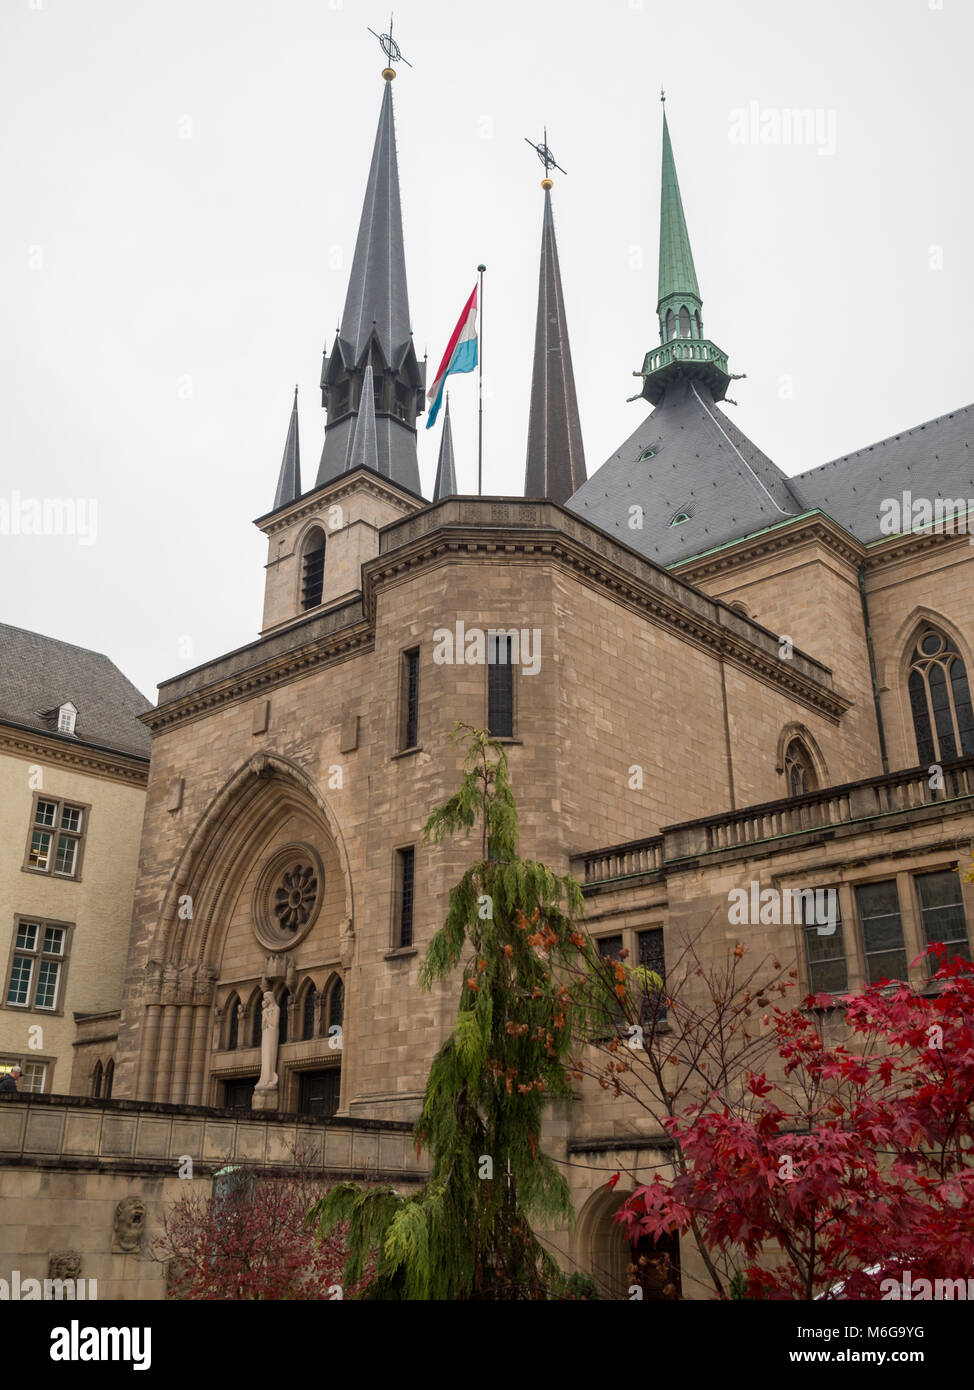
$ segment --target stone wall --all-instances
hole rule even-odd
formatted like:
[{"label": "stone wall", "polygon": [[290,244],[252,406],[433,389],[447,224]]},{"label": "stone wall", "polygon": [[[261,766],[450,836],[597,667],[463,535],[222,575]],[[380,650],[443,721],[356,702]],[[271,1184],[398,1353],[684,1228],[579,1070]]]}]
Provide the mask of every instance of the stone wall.
[{"label": "stone wall", "polygon": [[[283,1170],[293,1163],[295,1150],[316,1171],[335,1179],[384,1180],[407,1192],[424,1179],[425,1160],[417,1160],[410,1125],[390,1122],[329,1120],[275,1114],[262,1117],[209,1108],[50,1096],[4,1096],[0,1096],[0,1279],[9,1280],[16,1269],[22,1280],[49,1278],[51,1258],[73,1254],[80,1257],[79,1278],[96,1279],[98,1300],[165,1298],[166,1266],[150,1258],[151,1241],[161,1232],[163,1211],[186,1193],[188,1183],[208,1197],[213,1175],[229,1161]],[[127,1198],[136,1198],[145,1205],[144,1232],[135,1251],[120,1249],[115,1230],[117,1208]],[[192,1177],[179,1177],[186,1155],[192,1159]]]}]

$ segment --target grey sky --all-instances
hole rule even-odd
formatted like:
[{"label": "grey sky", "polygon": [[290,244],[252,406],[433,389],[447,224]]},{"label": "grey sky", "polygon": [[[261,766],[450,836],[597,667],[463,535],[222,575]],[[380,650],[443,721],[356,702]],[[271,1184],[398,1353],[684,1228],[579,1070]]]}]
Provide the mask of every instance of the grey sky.
[{"label": "grey sky", "polygon": [[[416,343],[434,371],[482,260],[486,262],[486,491],[521,493],[542,217],[541,166],[523,138],[540,139],[544,121],[559,164],[553,198],[588,470],[591,475],[645,414],[632,373],[659,338],[654,319],[662,82],[709,334],[730,356],[737,423],[790,475],[969,402],[972,283],[969,89],[974,16],[971,0],[670,1],[398,0],[395,34],[413,65],[394,82],[410,299]],[[366,28],[387,29],[388,12],[360,0],[6,0],[0,11],[1,190],[0,499],[91,499],[98,505],[93,545],[72,536],[0,535],[0,619],[105,652],[151,697],[157,681],[256,638],[262,605],[264,540],[250,522],[271,508],[295,381],[299,384],[303,487],[313,486],[321,446],[320,359],[340,314],[379,108],[383,57]],[[451,401],[460,489],[476,490],[476,385],[453,377]],[[776,113],[802,107],[820,113],[812,144],[755,143],[738,138],[743,129],[772,132]],[[440,428],[420,434],[420,466],[430,491]]]}]

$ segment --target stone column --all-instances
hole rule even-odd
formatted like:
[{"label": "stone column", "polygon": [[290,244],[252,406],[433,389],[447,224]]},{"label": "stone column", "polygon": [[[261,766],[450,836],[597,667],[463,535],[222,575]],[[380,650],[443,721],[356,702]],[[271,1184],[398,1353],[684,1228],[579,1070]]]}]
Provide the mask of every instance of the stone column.
[{"label": "stone column", "polygon": [[163,1008],[159,1051],[151,1100],[166,1102],[171,1101],[171,1088],[175,1031],[178,1012],[178,972],[174,966],[167,965],[164,972],[162,999]]},{"label": "stone column", "polygon": [[145,1011],[145,1021],[140,1040],[136,1085],[134,1099],[151,1100],[153,1096],[161,1011],[161,994],[162,964],[156,961],[149,961],[145,967],[142,992]]},{"label": "stone column", "polygon": [[211,966],[202,966],[197,970],[193,988],[193,1026],[189,1065],[186,1104],[201,1105],[209,1058],[207,1048],[209,1029],[208,1024],[213,995],[216,972]]}]

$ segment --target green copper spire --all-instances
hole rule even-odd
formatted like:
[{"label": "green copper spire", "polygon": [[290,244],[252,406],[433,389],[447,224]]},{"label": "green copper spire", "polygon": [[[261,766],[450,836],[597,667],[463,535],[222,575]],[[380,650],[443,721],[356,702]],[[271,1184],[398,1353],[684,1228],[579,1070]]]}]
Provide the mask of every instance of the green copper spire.
[{"label": "green copper spire", "polygon": [[687,296],[693,299],[699,308],[701,302],[664,106],[662,146],[659,265],[659,306],[675,297]]},{"label": "green copper spire", "polygon": [[634,374],[643,378],[642,396],[655,405],[663,399],[667,386],[677,379],[694,379],[706,385],[715,401],[723,400],[731,377],[725,353],[704,336],[701,301],[664,104],[662,142],[658,302],[657,310],[661,346],[647,354],[641,371]]}]

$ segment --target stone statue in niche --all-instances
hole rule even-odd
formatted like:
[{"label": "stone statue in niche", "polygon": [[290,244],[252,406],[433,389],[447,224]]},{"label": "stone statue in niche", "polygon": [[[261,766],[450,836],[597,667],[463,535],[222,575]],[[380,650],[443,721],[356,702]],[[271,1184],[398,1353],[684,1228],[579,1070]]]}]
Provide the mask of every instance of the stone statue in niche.
[{"label": "stone statue in niche", "polygon": [[124,1253],[135,1252],[139,1250],[145,1227],[146,1213],[145,1204],[140,1198],[129,1196],[124,1198],[117,1204],[114,1215],[112,1243],[111,1248],[113,1253]]},{"label": "stone statue in niche", "polygon": [[280,1018],[280,1008],[271,990],[267,987],[263,994],[261,1020],[261,1073],[255,1089],[252,1105],[253,1109],[273,1110],[277,1108],[278,1090],[278,1076],[276,1068]]}]

